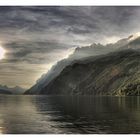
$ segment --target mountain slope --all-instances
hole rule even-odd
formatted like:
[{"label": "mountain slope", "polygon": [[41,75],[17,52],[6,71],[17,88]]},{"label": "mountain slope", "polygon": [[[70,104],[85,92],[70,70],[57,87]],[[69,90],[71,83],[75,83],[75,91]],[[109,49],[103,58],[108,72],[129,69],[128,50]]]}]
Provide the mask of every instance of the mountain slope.
[{"label": "mountain slope", "polygon": [[40,94],[41,90],[45,87],[54,79],[60,74],[65,67],[71,65],[77,61],[79,60],[83,60],[82,61],[88,57],[95,56],[99,56],[105,54],[109,54],[107,53],[112,52],[120,50],[125,50],[129,48],[133,49],[137,49],[140,48],[140,37],[139,37],[132,35],[127,38],[122,39],[118,41],[115,43],[104,45],[97,43],[99,44],[95,44],[95,43],[89,46],[83,47],[79,47],[75,49],[74,53],[70,55],[67,59],[64,59],[58,62],[57,63],[57,64],[52,67],[49,72],[48,72],[44,75],[38,80],[37,81],[35,85],[30,88],[30,89],[25,92],[25,94]]},{"label": "mountain slope", "polygon": [[[136,95],[139,93],[140,79],[140,52],[139,50],[135,50],[129,49],[130,50],[125,50],[112,53],[102,56],[95,58],[96,57],[91,58],[91,57],[84,61],[80,61],[72,65],[68,66],[63,70],[59,76],[58,76],[45,87],[41,90],[40,94],[55,94],[59,95],[69,94],[80,95],[78,94],[106,95]],[[127,92],[128,89],[132,89],[130,93]]]},{"label": "mountain slope", "polygon": [[52,67],[48,73],[44,75],[38,80],[37,81],[35,85],[25,92],[25,94],[39,94],[41,89],[47,85],[57,76],[58,76],[63,69],[67,66],[73,63],[77,60],[84,59],[87,57],[91,56],[95,56],[105,54],[109,52],[112,52],[114,49],[111,48],[111,46],[106,47],[100,44],[92,44],[92,45],[85,47],[81,47],[81,48],[79,47],[75,49],[74,53],[70,55],[67,59],[64,59],[58,62],[57,63],[57,64]]}]

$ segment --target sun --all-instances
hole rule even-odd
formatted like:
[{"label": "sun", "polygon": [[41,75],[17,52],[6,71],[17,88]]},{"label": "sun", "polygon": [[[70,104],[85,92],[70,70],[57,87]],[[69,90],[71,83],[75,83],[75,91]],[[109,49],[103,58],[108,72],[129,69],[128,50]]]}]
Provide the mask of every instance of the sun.
[{"label": "sun", "polygon": [[4,58],[5,54],[5,52],[6,52],[4,48],[0,46],[0,60]]}]

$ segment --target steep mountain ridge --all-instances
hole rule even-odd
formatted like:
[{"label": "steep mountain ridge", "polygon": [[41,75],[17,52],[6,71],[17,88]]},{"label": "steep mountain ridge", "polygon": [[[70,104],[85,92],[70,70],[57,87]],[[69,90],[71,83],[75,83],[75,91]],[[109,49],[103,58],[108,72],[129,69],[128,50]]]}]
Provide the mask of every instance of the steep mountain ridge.
[{"label": "steep mountain ridge", "polygon": [[[64,59],[60,61],[49,70],[47,74],[43,75],[39,80],[38,79],[35,85],[25,92],[25,94],[40,94],[41,90],[45,87],[54,79],[61,73],[64,68],[75,63],[80,60],[83,61],[90,57],[96,57],[102,55],[107,54],[111,52],[117,51],[124,50],[131,48],[132,49],[136,49],[140,48],[140,37],[136,37],[133,35],[132,35],[127,38],[122,39],[113,44],[111,44],[103,45],[99,43],[97,44],[93,43],[92,45],[84,47],[77,47],[74,52],[74,53],[70,55],[67,59]],[[94,58],[90,58],[91,60]]]},{"label": "steep mountain ridge", "polygon": [[52,66],[52,67],[44,76],[43,74],[39,80],[38,79],[35,85],[25,92],[25,94],[39,94],[41,89],[47,85],[52,80],[57,76],[58,76],[63,69],[67,66],[73,63],[77,60],[84,59],[91,56],[96,56],[100,55],[105,54],[112,51],[113,50],[115,50],[110,48],[112,47],[104,47],[103,45],[99,44],[92,44],[91,46],[83,47],[77,47],[74,52],[74,53],[70,55],[67,59],[64,59],[58,62],[57,63],[56,65]]},{"label": "steep mountain ridge", "polygon": [[140,51],[136,50],[128,49],[129,50],[125,50],[112,53],[103,56],[96,59],[91,60],[91,58],[88,59],[91,61],[85,60],[87,61],[81,61],[74,64],[66,67],[61,73],[59,76],[58,76],[52,81],[44,88],[42,89],[40,93],[43,94],[51,94],[64,95],[68,94],[73,95],[71,94],[78,95],[88,95],[86,94],[95,95],[125,95],[129,94],[124,90],[125,88],[127,92],[128,87],[132,84],[132,87],[136,86],[135,92],[129,93],[133,95],[138,94],[137,87],[138,86],[140,86]]}]

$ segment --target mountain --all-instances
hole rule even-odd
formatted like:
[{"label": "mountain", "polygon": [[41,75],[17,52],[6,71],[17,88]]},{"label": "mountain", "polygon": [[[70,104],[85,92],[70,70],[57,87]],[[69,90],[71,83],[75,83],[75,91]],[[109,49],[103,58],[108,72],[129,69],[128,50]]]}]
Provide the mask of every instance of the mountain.
[{"label": "mountain", "polygon": [[60,61],[50,69],[48,73],[44,74],[39,80],[38,79],[35,85],[25,92],[25,94],[41,94],[43,89],[61,73],[63,69],[65,69],[67,66],[72,65],[78,61],[80,60],[83,61],[87,58],[90,57],[95,57],[110,53],[111,52],[112,52],[129,49],[129,48],[134,49],[138,49],[140,45],[138,45],[140,42],[140,37],[138,36],[132,35],[127,38],[122,39],[113,44],[113,43],[111,44],[103,45],[99,43],[97,44],[93,43],[92,45],[83,47],[77,47],[73,53],[66,59],[64,59]]},{"label": "mountain", "polygon": [[5,95],[9,94],[8,95],[13,93],[8,90],[4,89],[0,89],[0,94],[7,94]]},{"label": "mountain", "polygon": [[100,56],[101,57],[90,57],[83,61],[78,61],[72,65],[70,65],[65,68],[64,69],[59,76],[58,76],[53,80],[46,86],[41,90],[40,94],[50,94],[65,95],[69,94],[70,95],[88,95],[86,94],[93,95],[136,95],[140,94],[140,50],[136,50],[128,49],[129,50],[124,50],[115,52]]},{"label": "mountain", "polygon": [[42,77],[38,80],[37,81],[35,85],[25,92],[25,94],[39,94],[41,89],[47,85],[51,81],[60,74],[61,71],[67,66],[73,63],[77,60],[84,59],[87,57],[91,56],[95,56],[108,53],[109,52],[111,52],[115,50],[110,47],[112,46],[108,46],[106,47],[100,44],[95,44],[95,43],[89,46],[83,47],[77,47],[74,52],[74,53],[70,55],[67,59],[64,59],[60,61],[49,70],[47,74],[40,76]]},{"label": "mountain", "polygon": [[21,94],[25,92],[25,89],[22,88],[18,86],[16,86],[12,88],[9,87],[5,85],[0,85],[0,95],[1,93],[4,94],[9,94],[7,93],[12,94]]},{"label": "mountain", "polygon": [[22,88],[18,86],[14,86],[16,87],[10,88],[8,89],[14,94],[20,94],[24,93],[26,89]]}]

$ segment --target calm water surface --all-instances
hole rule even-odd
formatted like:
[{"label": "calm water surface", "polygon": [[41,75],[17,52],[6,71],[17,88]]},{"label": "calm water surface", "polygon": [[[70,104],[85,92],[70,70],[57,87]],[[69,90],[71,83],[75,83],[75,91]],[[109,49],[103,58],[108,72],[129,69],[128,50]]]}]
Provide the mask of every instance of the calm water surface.
[{"label": "calm water surface", "polygon": [[101,97],[83,96],[77,97],[79,96],[39,96],[5,95],[0,95],[0,133],[4,134],[8,133],[13,134],[44,134],[42,133],[49,134],[86,134],[93,133],[91,134],[118,133],[140,133],[140,97]]}]

